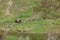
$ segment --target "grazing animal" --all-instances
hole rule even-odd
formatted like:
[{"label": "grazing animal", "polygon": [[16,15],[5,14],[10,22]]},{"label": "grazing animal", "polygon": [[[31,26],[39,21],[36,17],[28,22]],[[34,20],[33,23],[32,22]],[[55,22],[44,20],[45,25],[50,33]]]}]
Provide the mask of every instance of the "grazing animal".
[{"label": "grazing animal", "polygon": [[16,23],[20,23],[22,21],[20,19],[16,19],[15,22]]}]

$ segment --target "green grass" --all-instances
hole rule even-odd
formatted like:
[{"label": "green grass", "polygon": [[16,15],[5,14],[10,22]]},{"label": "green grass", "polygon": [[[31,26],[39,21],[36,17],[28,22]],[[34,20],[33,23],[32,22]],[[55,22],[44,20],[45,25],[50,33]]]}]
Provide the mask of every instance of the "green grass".
[{"label": "green grass", "polygon": [[[0,10],[1,8],[0,13],[0,20],[1,24],[0,22],[1,25],[0,26],[2,26],[6,23],[5,22],[12,28],[12,30],[23,29],[23,28],[27,30],[26,28],[29,27],[31,28],[28,28],[32,30],[30,31],[37,32],[46,32],[50,30],[51,29],[47,30],[49,28],[53,28],[49,26],[53,25],[57,24],[55,25],[60,25],[60,21],[58,20],[55,21],[55,24],[51,24],[54,20],[49,19],[48,21],[48,19],[44,20],[37,20],[38,19],[43,17],[41,17],[42,13],[41,15],[42,12],[38,13],[40,14],[37,13],[37,16],[35,13],[34,16],[35,14],[34,19],[35,17],[36,21],[28,21],[29,18],[31,20],[33,15],[33,7],[37,5],[35,4],[34,0],[30,0],[29,4],[27,1],[17,0],[12,0],[13,2],[13,4],[11,8],[9,9],[11,14],[13,14],[13,16],[7,17],[3,14],[6,14],[2,12],[3,9],[3,11],[8,7],[7,4],[8,1],[6,0],[7,1],[3,1],[2,5],[1,3],[2,7],[1,5]],[[23,12],[19,10],[20,7],[24,7],[25,6],[32,6],[32,8],[25,9]],[[15,26],[14,20],[20,18],[22,21],[22,23],[20,23],[16,25]],[[54,17],[52,16],[50,15],[50,17]],[[58,13],[60,12],[56,12]],[[26,2],[26,3],[25,4],[25,2]],[[16,9],[16,7],[17,7],[17,8]],[[47,8],[47,10],[48,10],[48,9]],[[57,14],[57,15],[58,15],[59,14]],[[10,19],[10,17],[11,17],[11,18]],[[25,21],[27,22],[24,22]],[[35,28],[36,27],[38,28]],[[48,27],[48,28],[47,29],[47,27]],[[13,29],[13,28],[14,28],[15,29]]]},{"label": "green grass", "polygon": [[[50,7],[47,7],[45,8],[45,6],[43,5],[44,7],[40,7],[39,9],[41,9],[40,12],[35,13],[33,12],[33,8],[36,7],[36,4],[34,0],[28,0],[28,1],[27,0],[12,0],[13,1],[13,5],[9,9],[10,13],[13,14],[13,15],[10,16],[7,15],[6,17],[5,12],[4,12],[7,9],[8,5],[7,4],[8,3],[8,0],[4,0],[1,2],[1,5],[0,5],[0,28],[3,28],[7,26],[4,26],[5,24],[10,25],[7,27],[8,29],[12,29],[13,31],[16,31],[16,30],[23,30],[23,31],[36,32],[36,33],[39,33],[39,32],[60,32],[59,30],[60,30],[60,10],[55,10],[50,8]],[[22,36],[20,34],[16,34],[15,35],[12,33],[13,35],[11,35],[10,34],[8,35],[8,34],[5,35],[5,40],[25,40],[26,39],[26,35],[25,36]],[[47,38],[47,35],[46,34],[41,34],[41,35],[40,34],[30,34],[28,36],[30,37],[30,40],[45,40]],[[21,19],[22,22],[21,23],[16,24],[15,21],[16,19]],[[46,12],[47,15],[46,15],[47,18],[46,19],[43,19],[43,18],[45,14],[43,12],[42,10],[48,11]],[[24,11],[22,11],[20,9],[24,7],[32,6],[31,8],[28,8],[28,9],[24,9]],[[35,19],[35,21],[32,20]],[[51,13],[49,14],[49,13]],[[52,14],[52,13],[54,13]],[[55,5],[55,4],[54,5]],[[40,6],[40,5],[39,5]],[[38,10],[38,9],[37,9]],[[48,13],[47,13],[48,12]],[[29,21],[30,20],[30,21]],[[44,38],[43,38],[44,37]]]}]

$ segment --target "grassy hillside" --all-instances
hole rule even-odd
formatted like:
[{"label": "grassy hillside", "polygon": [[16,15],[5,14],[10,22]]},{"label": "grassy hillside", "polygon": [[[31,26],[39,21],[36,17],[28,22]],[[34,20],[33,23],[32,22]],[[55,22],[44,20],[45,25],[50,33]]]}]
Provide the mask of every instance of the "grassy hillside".
[{"label": "grassy hillside", "polygon": [[[44,32],[60,32],[59,29],[60,31],[60,1],[58,0],[1,0],[0,3],[0,29],[4,30],[8,29],[6,30],[10,30],[17,31],[17,30],[21,31],[25,32],[23,31],[28,32],[37,32],[35,33]],[[16,20],[20,20],[19,24],[18,22],[17,24]],[[13,38],[9,40],[15,40],[16,37]],[[18,40],[17,38],[16,40]],[[7,40],[8,40],[8,39],[7,38]],[[33,40],[33,39],[32,38],[32,40]],[[34,40],[35,40],[35,39],[34,38]],[[40,40],[40,39],[39,38],[39,40]]]},{"label": "grassy hillside", "polygon": [[[40,0],[42,1],[36,0],[38,1],[32,0],[28,0],[30,1],[24,0],[8,0],[10,1],[6,0],[2,0],[1,2],[0,0],[0,25],[1,23],[0,27],[2,28],[6,28],[6,27],[13,30],[18,30],[16,29],[21,30],[19,29],[24,30],[28,30],[29,29],[31,31],[38,32],[42,32],[53,31],[57,31],[55,30],[59,31],[59,30],[60,26],[59,28],[60,24],[60,20],[59,22],[60,18],[59,5],[60,4],[59,1],[55,0],[51,2],[52,1],[46,1],[48,2],[44,1]],[[21,21],[21,23],[16,24],[15,21],[16,19],[20,19]],[[54,7],[55,7],[55,8],[54,9]],[[56,10],[55,11],[55,9],[56,9]],[[4,25],[5,25],[5,26],[4,27]],[[7,25],[9,26],[6,26]],[[36,28],[37,28],[37,29],[36,30]]]}]

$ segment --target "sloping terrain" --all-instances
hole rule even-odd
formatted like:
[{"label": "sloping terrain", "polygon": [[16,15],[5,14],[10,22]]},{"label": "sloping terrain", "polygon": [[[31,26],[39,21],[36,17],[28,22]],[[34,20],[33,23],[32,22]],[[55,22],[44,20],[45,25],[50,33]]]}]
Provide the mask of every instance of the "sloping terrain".
[{"label": "sloping terrain", "polygon": [[[53,1],[52,4],[51,4],[51,1],[48,1],[47,4],[44,4],[45,1],[41,1],[41,2],[38,0],[38,1],[35,1],[35,0],[29,0],[27,1],[27,0],[9,0],[9,1],[8,0],[2,0],[0,1],[0,23],[1,25],[0,26],[1,28],[7,28],[7,29],[17,30],[18,29],[18,30],[28,30],[29,29],[30,31],[34,31],[35,32],[59,31],[59,28],[60,28],[59,26],[60,26],[60,21],[59,20],[60,20],[59,14],[60,15],[60,12],[59,12],[59,4],[60,4],[59,1],[57,1],[55,0],[55,3]],[[21,20],[21,22],[17,24],[15,23],[15,20],[20,19]],[[57,8],[57,10],[54,9],[54,6],[55,6],[55,8]],[[41,3],[42,2],[42,5],[40,5]],[[43,13],[44,10],[46,11]],[[47,8],[44,7],[46,6]],[[48,2],[50,2],[48,3]],[[46,5],[44,6],[44,5]],[[43,6],[41,7],[41,6]],[[52,7],[50,8],[50,7]],[[51,9],[51,8],[53,8]],[[56,3],[56,4],[55,4]],[[50,6],[51,5],[51,6]],[[58,7],[57,7],[58,6]],[[51,29],[51,30],[50,30]]]},{"label": "sloping terrain", "polygon": [[[60,31],[60,1],[58,0],[0,0],[0,28],[1,30],[5,30],[9,31],[10,30],[24,32],[34,32],[38,33],[43,32],[60,32],[59,29]],[[12,39],[10,40],[14,40],[16,39]],[[17,38],[16,40],[18,40]],[[17,23],[17,21],[18,21],[18,22]],[[27,38],[27,40],[28,40],[28,39]]]},{"label": "sloping terrain", "polygon": [[[37,32],[38,31],[38,32],[46,32],[46,31],[52,31],[52,30],[54,31],[56,30],[59,31],[59,28],[60,28],[59,26],[60,25],[60,21],[59,21],[60,19],[59,19],[60,18],[59,15],[60,15],[59,8],[56,10],[56,12],[54,11],[55,9],[53,8],[54,7],[54,5],[56,6],[57,5],[60,4],[60,3],[57,3],[58,1],[57,1],[56,4],[52,3],[53,6],[51,6],[52,7],[52,10],[49,5],[51,5],[51,3],[49,3],[49,4],[47,3],[47,4],[45,4],[45,6],[44,5],[42,1],[42,7],[41,8],[39,8],[39,5],[40,3],[39,3],[39,0],[38,1],[35,1],[35,0],[29,0],[27,1],[27,0],[24,0],[22,1],[22,0],[10,0],[8,1],[8,0],[2,0],[0,1],[0,27],[2,27],[2,28],[6,28],[6,27],[10,29],[13,29],[14,28],[14,30],[17,30],[18,29],[18,30],[28,30],[29,29],[30,31],[34,31]],[[16,19],[20,19],[21,20],[21,23],[16,24],[15,22]],[[42,13],[43,12],[43,10],[45,10],[46,12],[45,12],[46,14]],[[45,8],[45,6],[47,7],[49,7],[49,8]],[[38,12],[41,9],[41,11],[40,12]],[[44,17],[47,17],[44,19]],[[43,7],[44,9],[42,9]],[[46,10],[49,10],[49,11]],[[37,5],[37,4],[39,4]],[[56,13],[54,14],[54,13]],[[56,17],[56,16],[58,16]],[[6,25],[4,26],[4,25]],[[7,25],[9,25],[7,26]],[[55,26],[57,26],[55,27]],[[53,29],[53,28],[55,28]],[[45,1],[44,1],[45,2]],[[51,2],[51,1],[50,1]],[[48,4],[48,5],[47,4]],[[53,4],[54,4],[54,5]],[[43,6],[44,6],[44,7]],[[49,12],[50,11],[50,12]],[[48,12],[48,13],[47,12]],[[56,14],[56,15],[55,14]],[[46,16],[47,15],[47,16]],[[55,15],[55,16],[54,15]],[[48,18],[47,18],[48,17]],[[51,30],[50,30],[51,29]]]}]

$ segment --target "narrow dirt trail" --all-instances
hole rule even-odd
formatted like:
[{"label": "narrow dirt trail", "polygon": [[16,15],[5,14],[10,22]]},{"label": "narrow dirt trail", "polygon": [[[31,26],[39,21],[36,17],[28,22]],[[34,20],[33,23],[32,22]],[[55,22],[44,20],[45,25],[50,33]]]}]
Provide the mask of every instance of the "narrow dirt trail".
[{"label": "narrow dirt trail", "polygon": [[57,36],[52,33],[49,33],[48,35],[48,39],[46,40],[56,40],[57,37],[55,37]]},{"label": "narrow dirt trail", "polygon": [[25,6],[27,7],[22,7],[22,8],[18,10],[23,11],[25,11],[27,9],[32,8],[32,6],[27,6],[29,7]]},{"label": "narrow dirt trail", "polygon": [[11,0],[9,1],[8,1],[7,5],[8,5],[7,9],[5,11],[5,15],[7,16],[11,15],[10,11],[9,10],[13,3],[12,0]]}]

